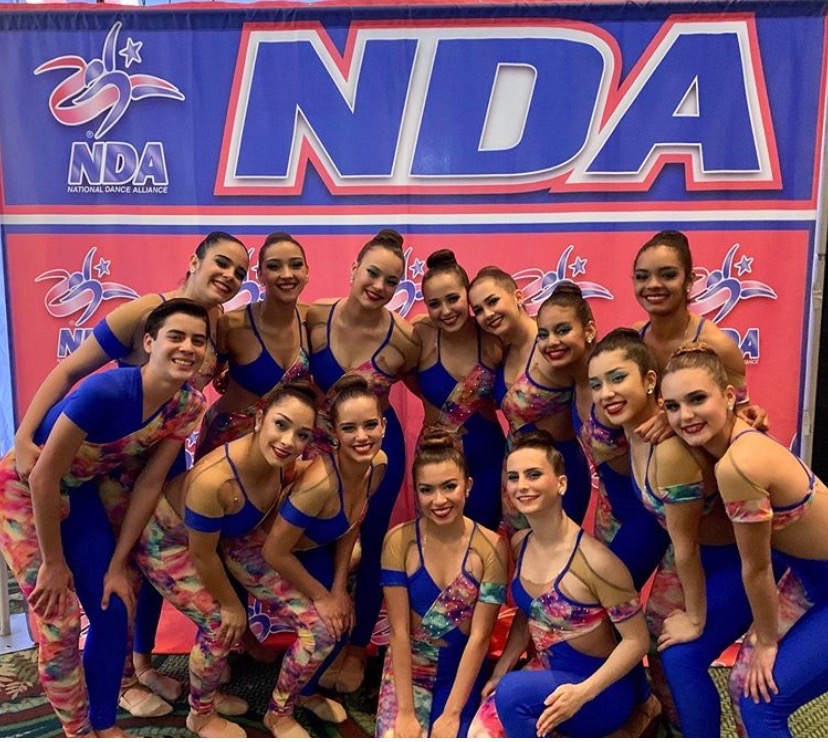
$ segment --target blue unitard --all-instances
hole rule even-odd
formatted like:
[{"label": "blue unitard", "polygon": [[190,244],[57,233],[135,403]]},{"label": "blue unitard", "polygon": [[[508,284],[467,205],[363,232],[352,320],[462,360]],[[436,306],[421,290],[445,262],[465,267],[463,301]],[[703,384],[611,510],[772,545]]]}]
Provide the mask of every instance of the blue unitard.
[{"label": "blue unitard", "polygon": [[[388,464],[382,483],[371,498],[366,516],[360,528],[360,539],[362,552],[356,580],[356,622],[351,637],[352,645],[364,647],[370,642],[383,600],[380,585],[380,568],[382,543],[390,522],[392,512],[402,485],[405,471],[405,443],[401,424],[393,406],[388,406],[384,412],[386,426],[382,449],[386,453]],[[336,304],[334,304],[327,318],[325,347],[310,354],[310,365],[313,379],[326,394],[345,373],[355,372],[365,376],[375,394],[381,399],[386,399],[391,386],[397,379],[378,367],[376,359],[390,341],[395,327],[394,315],[389,312],[389,326],[386,336],[369,360],[352,369],[343,369],[331,350],[331,325]]]},{"label": "blue unitard", "polygon": [[[92,727],[104,729],[114,726],[127,646],[127,609],[118,596],[112,595],[106,612],[100,609],[104,577],[114,552],[116,543],[112,525],[97,491],[98,483],[94,479],[78,486],[67,486],[70,506],[69,516],[61,522],[61,535],[66,562],[73,574],[75,589],[90,624],[83,655]],[[34,440],[37,445],[44,444],[61,412],[86,432],[88,444],[110,447],[111,453],[100,462],[98,474],[104,475],[106,470],[102,465],[108,463],[110,471],[128,457],[145,454],[149,445],[168,437],[184,438],[193,428],[203,409],[200,394],[196,403],[191,392],[179,393],[147,419],[142,421],[143,392],[140,368],[111,370],[88,378],[82,385],[49,411],[37,431]],[[176,415],[186,408],[185,419],[177,420]]]},{"label": "blue unitard", "polygon": [[[531,375],[531,366],[537,346],[534,345],[522,373],[508,386],[505,379],[506,359],[498,369],[494,387],[494,396],[509,424],[510,431],[507,446],[518,436],[536,430],[538,422],[568,411],[574,395],[574,387],[548,387],[537,382]],[[555,446],[564,458],[565,473],[568,481],[566,494],[563,500],[563,508],[567,515],[580,525],[583,521],[588,508],[592,485],[588,462],[577,437],[566,440],[555,440]],[[518,527],[525,527],[525,522],[518,518]]]},{"label": "blue unitard", "polygon": [[441,362],[441,331],[437,332],[437,360],[435,364],[417,373],[417,383],[423,399],[440,411],[439,424],[461,431],[464,452],[474,483],[464,510],[469,518],[493,530],[497,529],[502,516],[500,485],[501,463],[505,445],[505,437],[497,420],[488,418],[481,414],[480,409],[492,395],[495,371],[485,366],[480,354],[480,331],[478,327],[478,364],[461,380],[455,379]]}]

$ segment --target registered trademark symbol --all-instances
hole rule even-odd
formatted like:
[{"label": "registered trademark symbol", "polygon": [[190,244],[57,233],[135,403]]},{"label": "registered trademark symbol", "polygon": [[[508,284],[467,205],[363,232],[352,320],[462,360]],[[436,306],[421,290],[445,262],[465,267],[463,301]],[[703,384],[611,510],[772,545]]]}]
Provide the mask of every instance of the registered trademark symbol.
[{"label": "registered trademark symbol", "polygon": [[94,135],[94,133],[90,130],[89,129],[86,133],[87,140],[88,139],[92,139]]}]

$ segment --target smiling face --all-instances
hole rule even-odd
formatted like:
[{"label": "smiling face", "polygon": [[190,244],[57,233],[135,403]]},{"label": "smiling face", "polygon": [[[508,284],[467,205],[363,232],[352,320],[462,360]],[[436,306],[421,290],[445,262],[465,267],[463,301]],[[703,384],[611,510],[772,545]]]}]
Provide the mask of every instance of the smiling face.
[{"label": "smiling face", "polygon": [[257,432],[256,442],[265,460],[272,466],[284,467],[298,458],[312,438],[316,414],[309,405],[291,396],[286,396],[263,412],[257,414],[255,428]]},{"label": "smiling face", "polygon": [[334,426],[334,434],[339,444],[339,456],[360,463],[369,463],[380,450],[385,429],[385,420],[381,412],[377,398],[372,395],[363,395],[342,401],[337,407],[337,414]]},{"label": "smiling face", "polygon": [[655,371],[649,371],[643,375],[640,368],[622,348],[599,353],[591,358],[589,365],[589,382],[594,404],[601,409],[612,424],[618,426],[637,424],[651,417],[656,377]]},{"label": "smiling face", "polygon": [[259,267],[259,278],[264,285],[268,296],[285,303],[295,303],[308,281],[309,271],[302,249],[294,243],[289,241],[279,241],[263,247]]},{"label": "smiling face", "polygon": [[426,464],[419,467],[417,471],[415,485],[420,510],[424,517],[436,525],[441,526],[450,525],[463,518],[463,512],[472,480],[467,477],[455,461],[449,459],[444,461]]},{"label": "smiling face", "polygon": [[529,517],[543,514],[560,507],[560,499],[566,490],[567,479],[565,475],[556,473],[544,449],[526,447],[514,451],[508,456],[506,464],[506,489],[511,501],[519,512]]},{"label": "smiling face", "polygon": [[155,338],[148,334],[144,336],[143,346],[149,357],[148,366],[159,372],[165,377],[183,384],[199,371],[204,360],[208,344],[207,328],[204,320],[184,313],[174,313],[169,316],[158,329]]},{"label": "smiling face", "polygon": [[572,307],[568,307],[552,305],[545,308],[540,312],[537,319],[538,329],[538,351],[547,359],[551,366],[558,368],[567,367],[583,359],[590,344],[595,339],[595,327],[593,322],[583,325]]},{"label": "smiling face", "polygon": [[468,296],[466,288],[457,273],[445,271],[432,276],[422,287],[424,301],[429,317],[438,328],[447,332],[454,332],[462,328],[470,317]]},{"label": "smiling face", "polygon": [[486,278],[476,282],[469,291],[469,302],[474,316],[481,327],[485,331],[500,336],[508,335],[510,331],[516,328],[520,322],[520,292],[509,290],[496,280],[490,278]]},{"label": "smiling face", "polygon": [[692,276],[688,275],[676,248],[664,245],[658,245],[645,250],[639,255],[634,267],[633,280],[636,297],[642,308],[650,314],[661,315],[668,315],[686,306],[688,299],[688,291],[692,284]]},{"label": "smiling face", "polygon": [[662,392],[664,407],[671,427],[688,445],[703,447],[713,444],[729,435],[731,420],[736,399],[735,391],[731,385],[723,390],[714,380],[708,372],[700,368],[687,368],[672,372],[664,377]]},{"label": "smiling face", "polygon": [[232,299],[238,292],[247,275],[249,259],[246,249],[239,243],[227,240],[221,240],[207,249],[205,256],[201,259],[194,255],[191,259],[189,282],[191,281],[196,295],[194,299],[206,307],[220,305]]},{"label": "smiling face", "polygon": [[363,307],[367,309],[378,309],[386,305],[392,299],[401,279],[404,268],[404,263],[394,252],[381,246],[377,246],[367,251],[359,263],[355,263],[352,269],[352,283],[349,296],[354,299]]}]

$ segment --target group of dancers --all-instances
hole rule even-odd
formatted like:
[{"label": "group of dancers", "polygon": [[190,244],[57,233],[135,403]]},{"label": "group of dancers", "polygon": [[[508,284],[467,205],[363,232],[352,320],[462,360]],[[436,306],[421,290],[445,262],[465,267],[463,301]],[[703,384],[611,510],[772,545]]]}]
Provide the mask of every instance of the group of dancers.
[{"label": "group of dancers", "polygon": [[[285,232],[269,235],[257,255],[264,300],[224,313],[221,307],[239,291],[249,269],[246,246],[230,234],[213,232],[197,247],[180,287],[123,304],[97,325],[92,336],[48,374],[31,403],[0,467],[0,548],[20,585],[38,629],[40,682],[67,736],[129,736],[115,724],[119,705],[137,716],[164,715],[184,689],[152,666],[153,641],[164,599],[193,621],[198,630],[189,660],[189,730],[203,737],[245,737],[242,727],[225,717],[246,713],[246,700],[220,692],[229,677],[228,653],[237,645],[259,652],[247,624],[249,594],[296,633],[284,656],[263,724],[277,737],[309,737],[293,715],[297,705],[332,723],[346,719],[343,705],[318,687],[348,693],[363,684],[367,648],[384,598],[391,629],[379,690],[376,736],[419,737],[641,736],[662,713],[677,732],[694,737],[720,736],[720,701],[707,668],[724,649],[744,635],[729,688],[741,735],[787,737],[790,713],[828,690],[828,653],[817,651],[828,620],[828,499],[825,486],[802,461],[768,435],[766,414],[748,399],[744,360],[725,332],[692,311],[693,264],[687,240],[679,231],[660,232],[640,248],[633,267],[633,289],[648,321],[600,335],[588,303],[574,283],[561,282],[532,318],[512,276],[491,265],[470,278],[447,248],[429,255],[422,286],[426,314],[410,322],[387,309],[406,265],[400,233],[385,228],[366,243],[354,259],[347,296],[306,305],[299,301],[310,271],[302,244]],[[423,401],[425,421],[411,470],[418,517],[389,530],[392,510],[406,474],[403,430],[388,393],[400,379]],[[493,669],[486,659],[493,630],[506,601],[517,607],[506,643]],[[195,464],[187,470],[182,443],[200,425]],[[592,469],[599,481],[592,534],[582,527],[592,494]],[[208,410],[201,390],[210,382],[222,393]],[[83,653],[79,650],[81,606],[90,623]],[[113,359],[120,367],[92,375]],[[645,601],[639,591],[655,575]]]}]

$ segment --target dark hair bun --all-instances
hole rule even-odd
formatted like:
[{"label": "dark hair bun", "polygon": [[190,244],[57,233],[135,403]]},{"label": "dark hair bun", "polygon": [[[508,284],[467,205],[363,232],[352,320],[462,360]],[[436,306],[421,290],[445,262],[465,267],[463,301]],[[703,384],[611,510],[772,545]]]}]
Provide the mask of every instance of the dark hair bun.
[{"label": "dark hair bun", "polygon": [[441,426],[428,426],[423,430],[418,443],[418,450],[433,452],[449,449],[462,450],[460,438],[450,430]]},{"label": "dark hair bun", "polygon": [[335,395],[341,395],[346,392],[360,392],[371,393],[371,387],[365,377],[357,373],[346,373],[333,385],[332,390]]},{"label": "dark hair bun", "polygon": [[309,405],[316,408],[318,401],[318,394],[316,389],[313,385],[306,381],[300,380],[286,382],[280,386],[280,389],[303,399],[307,400]]},{"label": "dark hair bun", "polygon": [[441,268],[452,268],[457,266],[456,256],[452,250],[446,248],[442,248],[434,252],[427,257],[426,262],[427,268],[431,270]]},{"label": "dark hair bun", "polygon": [[371,242],[371,243],[392,246],[402,250],[404,240],[401,234],[397,230],[390,228],[384,228],[377,233]]},{"label": "dark hair bun", "polygon": [[558,283],[554,288],[550,296],[561,296],[565,295],[572,296],[579,298],[583,298],[582,289],[575,283],[569,280],[565,280]]},{"label": "dark hair bun", "polygon": [[634,340],[644,343],[639,332],[629,327],[617,327],[608,333],[602,338],[601,342],[610,341],[617,339],[621,339]]}]

